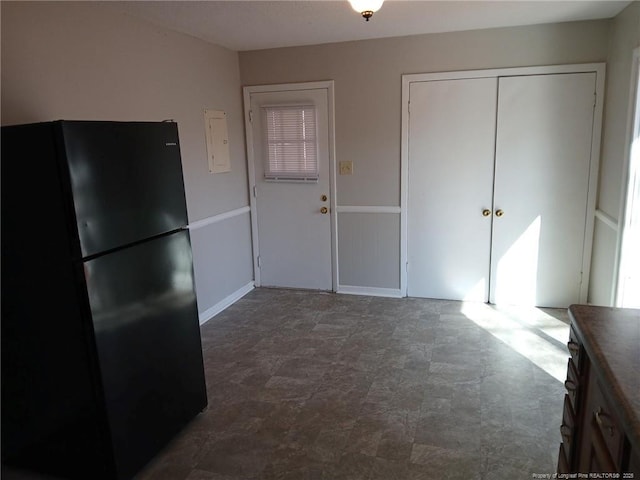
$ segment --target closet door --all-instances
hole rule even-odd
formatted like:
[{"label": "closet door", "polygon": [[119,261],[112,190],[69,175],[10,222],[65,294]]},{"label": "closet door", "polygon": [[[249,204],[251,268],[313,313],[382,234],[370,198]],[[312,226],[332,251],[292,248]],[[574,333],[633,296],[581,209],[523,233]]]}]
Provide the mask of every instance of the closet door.
[{"label": "closet door", "polygon": [[491,255],[490,303],[564,307],[579,300],[584,245],[596,78],[596,73],[581,73],[508,77],[500,78],[498,100],[493,229]]},{"label": "closet door", "polygon": [[409,296],[447,299],[486,301],[488,297],[492,198],[497,82],[495,78],[485,78],[429,81],[413,83],[410,88],[408,171],[408,272],[407,283]]}]

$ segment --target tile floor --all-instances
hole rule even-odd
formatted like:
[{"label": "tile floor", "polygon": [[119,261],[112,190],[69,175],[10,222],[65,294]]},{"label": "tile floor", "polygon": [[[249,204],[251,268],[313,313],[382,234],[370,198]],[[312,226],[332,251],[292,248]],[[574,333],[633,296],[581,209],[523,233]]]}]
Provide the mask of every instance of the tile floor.
[{"label": "tile floor", "polygon": [[[140,480],[296,480],[531,479],[533,473],[555,472],[564,390],[563,381],[567,358],[568,320],[565,311],[545,309],[499,309],[488,305],[421,299],[395,299],[258,288],[201,327],[210,405],[136,478]],[[35,480],[39,477],[3,471],[7,480]]]}]

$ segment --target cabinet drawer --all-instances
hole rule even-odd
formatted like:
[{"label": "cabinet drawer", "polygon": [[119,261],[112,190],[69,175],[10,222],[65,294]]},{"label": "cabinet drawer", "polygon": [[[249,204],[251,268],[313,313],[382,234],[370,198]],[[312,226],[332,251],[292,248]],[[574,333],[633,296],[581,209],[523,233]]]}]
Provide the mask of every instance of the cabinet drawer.
[{"label": "cabinet drawer", "polygon": [[573,454],[575,439],[575,416],[569,396],[565,394],[563,414],[562,424],[560,429],[562,440],[562,446],[567,459],[571,459]]},{"label": "cabinet drawer", "polygon": [[583,355],[582,352],[583,348],[573,327],[571,325],[569,337],[569,341],[567,344],[568,349],[575,367],[578,374],[582,374],[582,369],[581,360]]},{"label": "cabinet drawer", "polygon": [[579,376],[576,368],[572,358],[569,358],[567,368],[567,378],[564,384],[571,402],[572,407],[574,412],[578,412],[579,407],[578,402],[579,398],[580,386]]},{"label": "cabinet drawer", "polygon": [[568,458],[565,452],[564,448],[564,444],[561,443],[559,448],[558,459],[557,469],[557,473],[570,473],[570,468]]},{"label": "cabinet drawer", "polygon": [[609,451],[602,435],[596,424],[595,415],[592,419],[592,427],[588,445],[589,447],[586,457],[588,461],[588,471],[595,473],[604,473],[615,472],[617,471],[616,464]]},{"label": "cabinet drawer", "polygon": [[593,391],[593,400],[590,404],[590,411],[585,412],[591,416],[594,430],[600,433],[603,442],[609,454],[615,465],[620,465],[624,434],[620,427],[620,423],[605,399],[599,386]]}]

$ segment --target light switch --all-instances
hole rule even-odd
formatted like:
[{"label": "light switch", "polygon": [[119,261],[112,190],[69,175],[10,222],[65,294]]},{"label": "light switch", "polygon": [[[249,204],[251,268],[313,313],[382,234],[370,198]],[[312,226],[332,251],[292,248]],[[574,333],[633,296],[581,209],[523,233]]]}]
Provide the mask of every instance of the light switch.
[{"label": "light switch", "polygon": [[339,164],[339,174],[342,175],[352,175],[353,173],[353,162],[351,161],[340,161]]}]

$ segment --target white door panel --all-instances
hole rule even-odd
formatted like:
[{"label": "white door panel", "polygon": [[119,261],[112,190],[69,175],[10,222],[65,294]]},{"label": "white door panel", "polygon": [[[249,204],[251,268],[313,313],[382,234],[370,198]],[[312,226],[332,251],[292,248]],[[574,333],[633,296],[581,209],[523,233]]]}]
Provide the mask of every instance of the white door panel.
[{"label": "white door panel", "polygon": [[[327,88],[318,89],[259,92],[250,93],[251,122],[256,192],[256,206],[260,285],[271,286],[326,290],[332,290],[331,219],[330,159],[329,150],[329,104]],[[319,178],[317,183],[286,181],[264,181],[264,140],[262,107],[277,105],[310,105],[316,105],[318,145]],[[321,213],[322,207],[326,207],[327,213]]]},{"label": "white door panel", "polygon": [[543,75],[499,78],[494,209],[504,210],[504,216],[493,218],[491,303],[565,307],[579,299],[583,258],[592,137],[596,73],[571,74]]},{"label": "white door panel", "polygon": [[486,301],[488,296],[490,252],[491,216],[482,216],[483,209],[491,209],[492,196],[497,78],[482,78],[420,82],[411,84],[410,97],[408,184],[408,296],[446,299]]},{"label": "white door panel", "polygon": [[[589,198],[596,73],[590,72],[419,81],[411,83],[409,89],[407,239],[407,295],[462,300],[489,301],[493,303],[565,307],[580,300]],[[481,216],[484,208],[492,210],[488,217]]]}]

